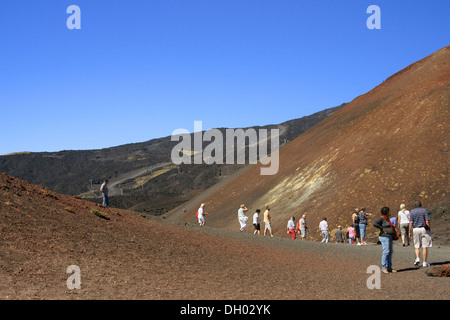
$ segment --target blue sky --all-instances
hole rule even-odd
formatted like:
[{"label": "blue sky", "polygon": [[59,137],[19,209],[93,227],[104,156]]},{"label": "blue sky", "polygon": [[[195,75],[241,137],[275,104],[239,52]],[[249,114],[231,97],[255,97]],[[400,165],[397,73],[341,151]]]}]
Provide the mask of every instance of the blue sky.
[{"label": "blue sky", "polygon": [[[102,148],[143,141],[171,135],[175,129],[184,128],[192,132],[195,120],[203,120],[203,129],[273,124],[304,116],[350,101],[374,88],[395,72],[449,44],[450,34],[449,16],[450,1],[375,0],[109,0],[1,0],[0,5],[0,85],[1,135],[0,154],[24,151],[51,151]],[[378,5],[381,10],[381,30],[369,30],[365,23],[370,16],[365,12],[370,5]],[[81,30],[68,30],[66,22],[70,15],[65,12],[71,4],[81,8]]]}]

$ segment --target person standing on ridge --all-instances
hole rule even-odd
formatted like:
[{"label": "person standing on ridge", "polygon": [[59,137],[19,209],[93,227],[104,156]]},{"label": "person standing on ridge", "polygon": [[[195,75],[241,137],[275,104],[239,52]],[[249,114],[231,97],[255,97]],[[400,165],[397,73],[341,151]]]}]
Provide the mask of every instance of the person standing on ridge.
[{"label": "person standing on ridge", "polygon": [[100,188],[100,192],[102,193],[102,204],[104,207],[108,207],[109,203],[108,190],[107,183],[108,185],[108,180],[104,180],[104,181]]},{"label": "person standing on ridge", "polygon": [[361,241],[361,245],[367,245],[367,243],[365,241],[365,237],[367,225],[368,221],[367,222],[367,217],[371,215],[371,213],[366,213],[365,210],[367,210],[363,207],[359,213],[359,225]]}]

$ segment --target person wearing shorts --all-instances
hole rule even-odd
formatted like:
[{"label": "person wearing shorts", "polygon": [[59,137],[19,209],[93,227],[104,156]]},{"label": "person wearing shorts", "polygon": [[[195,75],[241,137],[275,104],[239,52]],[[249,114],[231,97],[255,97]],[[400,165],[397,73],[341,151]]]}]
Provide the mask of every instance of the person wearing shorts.
[{"label": "person wearing shorts", "polygon": [[422,246],[423,258],[423,267],[427,267],[431,265],[427,261],[427,249],[432,247],[432,240],[430,230],[430,218],[428,213],[426,209],[422,207],[421,201],[415,201],[415,208],[410,211],[410,220],[409,237],[413,239],[415,250],[416,259],[415,260],[414,265],[420,265],[420,249]]},{"label": "person wearing shorts", "polygon": [[400,211],[398,211],[398,221],[400,228],[401,235],[402,241],[403,246],[409,246],[409,233],[410,217],[410,213],[406,208],[405,204],[402,203],[400,206]]},{"label": "person wearing shorts", "polygon": [[264,221],[265,225],[264,236],[266,235],[266,231],[269,231],[271,237],[273,237],[271,225],[270,207],[268,205],[264,213]]}]

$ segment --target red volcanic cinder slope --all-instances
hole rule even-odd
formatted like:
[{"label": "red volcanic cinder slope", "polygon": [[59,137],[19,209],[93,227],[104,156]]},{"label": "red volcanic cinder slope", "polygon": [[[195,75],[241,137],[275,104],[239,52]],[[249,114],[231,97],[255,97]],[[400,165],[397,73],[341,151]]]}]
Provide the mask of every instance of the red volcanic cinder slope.
[{"label": "red volcanic cinder slope", "polygon": [[[177,223],[165,222],[160,219],[145,219],[132,212],[110,208],[101,208],[94,203],[54,192],[10,176],[0,171],[0,299],[200,299],[222,299],[231,297],[252,298],[252,291],[242,293],[238,290],[243,286],[249,289],[255,281],[250,277],[244,281],[240,278],[241,270],[247,267],[248,260],[241,259],[243,246],[226,242],[223,235],[211,235]],[[66,269],[73,270],[73,265],[80,268],[81,289],[72,289],[67,286],[67,281],[71,275]],[[279,270],[282,259],[274,258],[269,270]],[[260,250],[270,256],[271,252],[260,245],[254,244]],[[252,275],[259,264],[252,263],[255,267],[249,271]],[[232,261],[232,268],[223,268]],[[104,215],[95,215],[94,209]],[[282,291],[275,295],[281,299]],[[293,274],[293,267],[286,272]]]},{"label": "red volcanic cinder slope", "polygon": [[[322,217],[327,217],[331,231],[339,224],[346,228],[351,222],[351,213],[355,207],[367,207],[366,211],[378,216],[381,208],[385,206],[391,207],[391,212],[396,215],[402,202],[410,209],[416,199],[422,200],[424,207],[430,207],[448,200],[448,155],[450,84],[450,45],[400,71],[369,92],[360,96],[287,145],[280,149],[280,165],[278,173],[273,176],[261,176],[259,165],[252,166],[206,199],[207,225],[238,230],[237,210],[243,202],[249,209],[247,215],[251,216],[258,207],[263,212],[266,205],[270,206],[276,235],[286,236],[286,224],[291,215],[298,219],[306,213],[312,236],[318,238],[317,226]],[[186,221],[196,220],[193,212],[189,212],[182,219]],[[368,233],[373,236],[376,232],[369,221]]]}]

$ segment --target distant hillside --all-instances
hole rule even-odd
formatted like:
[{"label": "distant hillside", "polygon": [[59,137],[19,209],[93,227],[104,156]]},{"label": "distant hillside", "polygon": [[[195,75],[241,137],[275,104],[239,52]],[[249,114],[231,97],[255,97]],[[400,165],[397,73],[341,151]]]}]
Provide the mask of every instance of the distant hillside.
[{"label": "distant hillside", "polygon": [[[10,175],[45,187],[58,192],[70,195],[78,195],[84,198],[99,201],[99,185],[103,179],[109,179],[113,196],[110,202],[112,206],[155,214],[161,214],[186,201],[195,195],[234,174],[247,165],[181,165],[177,167],[171,163],[171,151],[178,142],[172,142],[170,136],[140,143],[136,143],[96,150],[62,151],[58,152],[18,153],[0,156],[0,169]],[[291,141],[321,121],[344,105],[341,106],[330,108],[306,117],[288,121],[278,125],[270,125],[256,128],[280,128],[280,143]],[[219,129],[224,132],[225,128]]]},{"label": "distant hillside", "polygon": [[[260,165],[249,167],[231,181],[203,199],[206,204],[208,213],[208,224],[215,227],[234,229],[238,228],[237,211],[241,203],[246,204],[252,214],[257,208],[264,209],[265,205],[270,205],[276,234],[286,237],[285,226],[291,215],[297,218],[306,213],[311,227],[310,237],[318,239],[317,226],[322,217],[327,217],[332,230],[339,225],[348,226],[351,222],[351,215],[354,208],[366,207],[368,211],[378,217],[381,207],[388,205],[395,216],[401,203],[405,203],[410,210],[415,199],[421,199],[425,208],[433,208],[443,216],[442,224],[434,226],[449,231],[448,209],[449,192],[448,175],[448,158],[450,83],[450,45],[400,71],[369,92],[360,96],[287,145],[280,149],[280,168],[278,174],[271,176],[260,176],[259,171]],[[194,221],[195,206],[181,220]],[[376,237],[376,230],[370,225],[367,231],[371,237]],[[446,213],[439,212],[441,207],[447,208]]]}]

